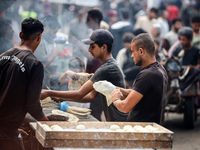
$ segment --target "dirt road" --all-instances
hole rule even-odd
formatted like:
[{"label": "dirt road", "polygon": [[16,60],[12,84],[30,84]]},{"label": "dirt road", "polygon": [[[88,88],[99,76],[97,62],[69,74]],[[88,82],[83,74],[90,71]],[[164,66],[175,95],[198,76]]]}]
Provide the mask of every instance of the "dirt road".
[{"label": "dirt road", "polygon": [[165,113],[165,118],[166,118],[164,127],[174,132],[173,149],[171,150],[200,150],[200,110],[198,110],[198,116],[197,120],[195,124],[195,128],[189,130],[184,128],[183,119],[183,114],[172,113],[166,114]]}]

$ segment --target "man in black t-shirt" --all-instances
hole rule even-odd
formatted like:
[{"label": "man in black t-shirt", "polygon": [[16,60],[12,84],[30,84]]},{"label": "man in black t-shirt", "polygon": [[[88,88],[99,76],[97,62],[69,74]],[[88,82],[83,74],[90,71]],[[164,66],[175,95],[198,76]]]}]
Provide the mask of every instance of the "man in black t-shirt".
[{"label": "man in black t-shirt", "polygon": [[172,55],[176,57],[177,57],[180,52],[183,48],[184,52],[184,54],[180,63],[184,66],[190,66],[190,68],[199,68],[200,60],[200,49],[194,46],[192,46],[191,41],[192,43],[193,36],[193,32],[192,28],[188,27],[184,27],[180,29],[178,33],[179,38],[181,46],[182,46],[182,49],[176,49],[173,53]]},{"label": "man in black t-shirt", "polygon": [[[119,87],[125,87],[125,83],[123,74],[115,59],[112,58],[111,49],[112,49],[113,37],[111,33],[109,31],[101,29],[98,29],[93,32],[89,39],[83,40],[84,43],[90,45],[89,50],[88,50],[96,60],[98,57],[102,62],[102,66],[97,69],[94,74],[92,78],[85,83],[78,91],[59,91],[43,90],[41,94],[41,99],[43,99],[49,96],[54,97],[64,98],[68,100],[69,101],[82,102],[82,103],[86,102],[90,102],[94,101],[98,93],[94,90],[93,85],[95,82],[99,81],[106,80]],[[101,95],[101,97],[103,108],[105,115],[107,121],[126,121],[127,119],[127,114],[122,112],[118,111],[114,105],[112,103],[108,108],[107,102],[105,96]]]},{"label": "man in black t-shirt", "polygon": [[132,89],[128,89],[118,88],[112,92],[112,99],[113,103],[120,112],[129,113],[128,117],[128,121],[135,122],[153,122],[160,123],[161,114],[163,102],[167,87],[167,78],[168,80],[167,74],[164,68],[157,61],[156,63],[155,50],[154,43],[149,34],[145,33],[134,37],[131,43],[131,47],[132,53],[131,57],[133,58],[136,65],[142,66],[142,70],[137,76],[133,84]]},{"label": "man in black t-shirt", "polygon": [[40,102],[40,94],[42,86],[43,74],[43,65],[33,54],[35,50],[40,43],[43,30],[43,24],[37,19],[30,18],[24,20],[21,25],[22,26],[20,34],[21,42],[20,46],[11,49],[0,55],[0,110],[0,150],[25,150],[22,142],[21,135],[18,130],[24,119],[27,112],[31,114],[36,120],[45,121],[49,120],[44,116]]},{"label": "man in black t-shirt", "polygon": [[178,57],[179,53],[183,50],[184,53],[180,61],[182,62],[180,62],[182,66],[186,66],[190,68],[190,69],[186,77],[181,81],[181,85],[180,88],[183,93],[187,87],[200,75],[200,49],[194,46],[192,46],[193,33],[193,29],[189,27],[184,27],[179,30],[178,34],[181,46],[182,46],[182,49],[179,49],[178,49],[173,52],[173,56]]}]

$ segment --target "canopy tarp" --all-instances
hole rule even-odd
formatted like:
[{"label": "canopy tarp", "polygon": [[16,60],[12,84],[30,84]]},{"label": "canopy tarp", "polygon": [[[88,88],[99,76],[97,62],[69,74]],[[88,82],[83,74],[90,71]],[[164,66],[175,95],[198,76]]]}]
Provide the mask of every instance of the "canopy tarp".
[{"label": "canopy tarp", "polygon": [[80,6],[84,6],[91,7],[98,6],[99,4],[99,0],[48,0],[48,2],[57,3],[68,4],[72,4]]}]

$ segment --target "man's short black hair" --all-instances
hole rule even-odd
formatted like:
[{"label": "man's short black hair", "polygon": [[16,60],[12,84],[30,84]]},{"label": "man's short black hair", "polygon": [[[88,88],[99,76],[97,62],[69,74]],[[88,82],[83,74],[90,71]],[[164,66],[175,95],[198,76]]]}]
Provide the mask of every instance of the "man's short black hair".
[{"label": "man's short black hair", "polygon": [[155,47],[154,42],[150,35],[147,33],[144,33],[140,34],[134,37],[132,41],[133,42],[135,43],[135,46],[138,51],[140,47],[141,48],[142,48],[147,51],[147,53],[151,55],[151,56],[155,55]]},{"label": "man's short black hair", "polygon": [[193,18],[192,16],[191,23],[200,23],[200,16],[194,16]]},{"label": "man's short black hair", "polygon": [[190,27],[181,27],[183,28],[179,29],[178,34],[179,39],[181,37],[179,36],[184,36],[188,39],[191,40],[193,37],[193,29]]},{"label": "man's short black hair", "polygon": [[98,19],[98,20],[99,25],[102,20],[103,20],[103,16],[100,10],[96,9],[92,9],[88,11],[88,15],[93,19]]},{"label": "man's short black hair", "polygon": [[127,9],[123,8],[122,10],[121,8],[121,12],[122,18],[127,20],[128,18],[129,20],[129,11]]},{"label": "man's short black hair", "polygon": [[25,40],[33,40],[43,32],[44,30],[43,24],[37,19],[32,18],[28,18],[24,20],[23,21],[21,24],[22,39]]},{"label": "man's short black hair", "polygon": [[181,22],[181,19],[179,18],[174,18],[172,21],[172,25],[176,24],[176,22]]}]

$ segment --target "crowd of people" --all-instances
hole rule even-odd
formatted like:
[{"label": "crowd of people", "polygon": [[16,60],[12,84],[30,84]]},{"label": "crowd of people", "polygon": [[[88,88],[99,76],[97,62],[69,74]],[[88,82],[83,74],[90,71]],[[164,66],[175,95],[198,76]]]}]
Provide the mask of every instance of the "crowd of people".
[{"label": "crowd of people", "polygon": [[[180,63],[195,70],[189,73],[190,77],[183,85],[180,90],[184,91],[185,84],[195,75],[199,75],[200,59],[200,11],[199,0],[188,4],[187,8],[183,1],[175,1],[176,3],[162,1],[156,6],[148,7],[147,1],[134,1],[124,0],[117,3],[102,0],[99,6],[94,8],[69,4],[63,4],[62,14],[58,14],[56,5],[47,1],[40,2],[35,0],[30,2],[29,7],[20,4],[15,8],[1,12],[0,22],[1,26],[0,33],[0,43],[2,46],[0,49],[0,83],[2,88],[0,90],[0,122],[4,122],[0,127],[0,144],[10,142],[10,138],[20,147],[20,141],[18,129],[28,111],[36,120],[48,120],[43,113],[39,101],[49,96],[60,98],[59,101],[71,101],[91,104],[84,106],[92,108],[92,115],[99,120],[114,121],[155,122],[160,124],[163,100],[166,92],[168,79],[166,70],[164,68],[165,63],[163,49],[167,52],[168,57],[178,57],[180,51],[184,51],[183,57]],[[118,88],[112,92],[112,104],[108,106],[105,96],[94,90],[93,83],[104,80],[109,81]],[[86,72],[91,74],[91,78],[77,91],[68,91],[68,79],[80,72]],[[16,108],[7,113],[7,110],[12,106]],[[15,37],[16,32],[20,32],[19,39]],[[12,102],[16,99],[20,99],[20,103]],[[18,13],[22,5],[24,10]],[[16,124],[8,128],[7,124]],[[187,11],[189,6],[192,11]],[[10,133],[5,133],[8,129]]]}]

